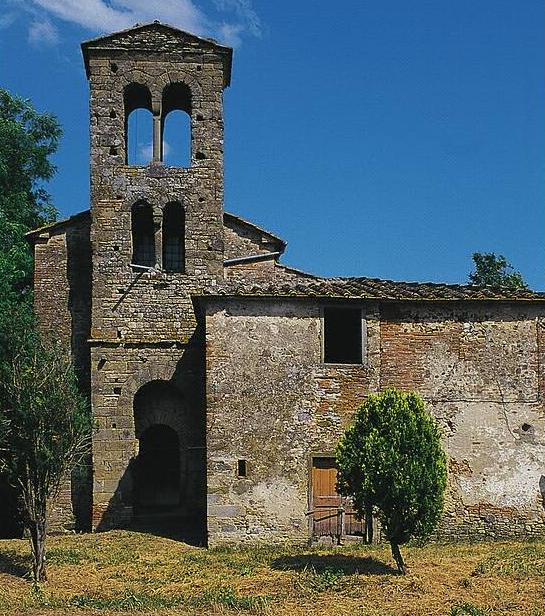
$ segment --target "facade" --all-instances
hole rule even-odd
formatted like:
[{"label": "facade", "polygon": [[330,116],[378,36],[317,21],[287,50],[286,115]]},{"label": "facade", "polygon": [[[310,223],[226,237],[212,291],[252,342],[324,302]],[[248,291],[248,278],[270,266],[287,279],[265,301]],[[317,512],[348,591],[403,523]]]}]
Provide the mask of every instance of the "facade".
[{"label": "facade", "polygon": [[[54,331],[70,351],[97,421],[89,476],[70,479],[53,515],[53,528],[171,527],[187,540],[210,545],[225,542],[302,540],[338,532],[332,458],[336,443],[362,398],[390,386],[419,391],[440,423],[450,462],[447,501],[440,536],[543,536],[545,528],[545,295],[526,291],[516,293],[468,286],[392,282],[365,278],[321,278],[286,267],[279,262],[286,243],[274,235],[223,210],[223,90],[231,83],[231,49],[156,22],[89,41],[82,46],[90,88],[91,168],[91,210],[28,234],[35,248],[35,304],[44,332]],[[183,168],[165,165],[164,133],[168,114],[181,111],[190,117],[190,163]],[[153,130],[153,159],[146,165],[130,164],[130,114],[137,109],[147,109]],[[358,534],[361,524],[348,513],[344,531]]]}]

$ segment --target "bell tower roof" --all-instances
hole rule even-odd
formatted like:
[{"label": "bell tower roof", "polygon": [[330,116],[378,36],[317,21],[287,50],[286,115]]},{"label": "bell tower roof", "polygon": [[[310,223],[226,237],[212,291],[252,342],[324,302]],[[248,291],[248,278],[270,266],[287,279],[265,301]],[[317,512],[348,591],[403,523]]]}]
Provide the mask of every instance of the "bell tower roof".
[{"label": "bell tower roof", "polygon": [[223,62],[224,68],[224,87],[229,87],[231,78],[232,48],[221,45],[213,39],[197,36],[170,25],[156,21],[145,24],[137,24],[133,27],[85,41],[81,45],[87,75],[89,78],[89,56],[95,53],[124,52],[165,53],[180,54],[185,57],[189,57],[193,55],[210,55]]}]

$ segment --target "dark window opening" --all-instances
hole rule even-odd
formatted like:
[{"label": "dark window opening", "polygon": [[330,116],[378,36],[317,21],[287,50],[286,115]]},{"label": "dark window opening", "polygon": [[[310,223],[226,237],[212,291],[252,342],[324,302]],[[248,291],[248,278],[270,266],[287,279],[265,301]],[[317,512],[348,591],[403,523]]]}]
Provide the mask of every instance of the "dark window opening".
[{"label": "dark window opening", "polygon": [[153,120],[151,95],[147,87],[133,83],[126,87],[124,91],[126,163],[130,165],[146,165],[150,163],[153,157]]},{"label": "dark window opening", "polygon": [[191,93],[188,87],[182,83],[171,83],[164,89],[162,101],[161,144],[161,158],[167,165],[179,167],[191,167]]},{"label": "dark window opening", "polygon": [[245,459],[239,459],[237,463],[237,475],[240,477],[246,477],[247,475],[247,463]]},{"label": "dark window opening", "polygon": [[362,363],[362,316],[360,308],[324,308],[324,363],[357,364]]},{"label": "dark window opening", "polygon": [[184,247],[185,225],[185,220],[184,211],[180,203],[175,202],[166,204],[163,215],[163,267],[166,272],[184,272],[185,266],[185,252]]},{"label": "dark window opening", "polygon": [[132,263],[149,267],[155,266],[155,244],[153,218],[151,206],[145,202],[137,202],[132,209],[132,240],[133,246]]}]

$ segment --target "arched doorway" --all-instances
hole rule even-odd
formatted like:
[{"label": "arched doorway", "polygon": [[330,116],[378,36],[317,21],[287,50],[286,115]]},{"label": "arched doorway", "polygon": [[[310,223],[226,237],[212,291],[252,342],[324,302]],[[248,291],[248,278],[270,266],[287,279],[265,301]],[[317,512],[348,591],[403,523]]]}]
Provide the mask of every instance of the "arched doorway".
[{"label": "arched doorway", "polygon": [[204,501],[206,476],[205,460],[202,455],[202,436],[195,418],[195,411],[178,388],[170,382],[158,380],[148,383],[140,388],[133,399],[135,435],[138,440],[138,453],[132,465],[134,525],[140,530],[182,539],[200,545],[205,540],[206,517]]},{"label": "arched doorway", "polygon": [[136,467],[135,488],[135,504],[137,511],[154,510],[161,510],[179,507],[180,503],[180,442],[175,430],[166,425],[154,424],[146,429],[140,436],[140,444]]}]

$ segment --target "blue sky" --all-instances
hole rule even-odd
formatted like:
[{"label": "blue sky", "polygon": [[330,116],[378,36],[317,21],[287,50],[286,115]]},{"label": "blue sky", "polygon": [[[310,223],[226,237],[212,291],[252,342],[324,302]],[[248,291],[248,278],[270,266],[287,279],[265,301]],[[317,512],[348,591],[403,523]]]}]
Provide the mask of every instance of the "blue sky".
[{"label": "blue sky", "polygon": [[225,94],[226,209],[272,230],[288,241],[285,263],[322,275],[361,275],[404,280],[464,282],[471,267],[471,252],[495,251],[504,254],[535,289],[544,289],[545,242],[544,173],[544,10],[542,0],[352,0],[341,2],[290,0],[0,0],[0,86],[33,100],[37,108],[57,114],[66,132],[56,160],[59,172],[50,189],[63,216],[88,208],[88,90],[78,43],[93,36],[157,18],[202,35],[211,36],[235,47],[232,87]]}]

